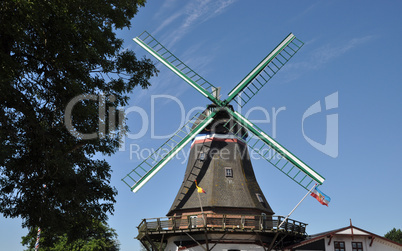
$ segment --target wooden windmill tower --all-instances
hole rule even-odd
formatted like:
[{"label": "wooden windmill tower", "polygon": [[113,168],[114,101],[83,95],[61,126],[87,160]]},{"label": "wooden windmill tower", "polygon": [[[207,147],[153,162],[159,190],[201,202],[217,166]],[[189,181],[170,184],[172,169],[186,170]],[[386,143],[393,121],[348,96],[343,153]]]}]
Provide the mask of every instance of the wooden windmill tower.
[{"label": "wooden windmill tower", "polygon": [[[166,217],[143,221],[138,227],[139,231],[138,239],[151,250],[162,250],[161,243],[168,250],[273,250],[305,238],[305,223],[287,219],[285,224],[280,224],[285,217],[275,216],[256,180],[248,152],[249,147],[306,190],[315,184],[322,185],[324,178],[239,113],[229,104],[232,100],[243,106],[263,87],[302,46],[302,42],[291,33],[252,70],[245,78],[230,91],[226,100],[219,100],[219,89],[212,85],[177,58],[148,33],[145,32],[133,40],[137,43],[212,102],[203,113],[197,114],[159,149],[170,150],[163,155],[157,150],[122,179],[133,192],[137,191],[186,145],[191,142],[191,149],[183,182],[175,199]],[[199,195],[196,182],[208,193]]]}]

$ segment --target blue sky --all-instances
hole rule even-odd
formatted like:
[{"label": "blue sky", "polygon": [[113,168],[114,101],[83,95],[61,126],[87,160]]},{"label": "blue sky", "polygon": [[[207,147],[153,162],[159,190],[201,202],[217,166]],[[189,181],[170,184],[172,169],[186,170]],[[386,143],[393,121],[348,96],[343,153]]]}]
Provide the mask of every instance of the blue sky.
[{"label": "blue sky", "polygon": [[[166,1],[149,1],[133,20],[131,29],[117,32],[125,41],[125,48],[133,49],[139,57],[145,56],[157,61],[131,40],[146,29],[180,59],[215,86],[221,86],[222,98],[278,44],[290,31],[306,44],[241,111],[243,115],[247,114],[258,126],[327,179],[320,189],[333,199],[327,208],[309,196],[290,217],[308,224],[307,233],[313,234],[346,226],[351,218],[354,225],[381,236],[394,227],[402,229],[401,165],[399,160],[402,140],[401,59],[402,22],[400,14],[402,3],[396,1],[191,1],[170,0]],[[140,250],[139,242],[133,239],[137,234],[136,226],[145,218],[162,217],[167,213],[183,179],[186,162],[184,152],[168,164],[137,193],[133,193],[120,179],[141,162],[141,154],[145,155],[165,142],[162,137],[175,132],[183,118],[208,105],[209,101],[158,62],[159,76],[152,79],[152,86],[147,90],[136,89],[131,96],[130,105],[124,108],[133,110],[128,116],[128,124],[134,139],[126,138],[124,149],[107,159],[113,167],[112,182],[119,192],[114,215],[110,217],[109,224],[117,230],[122,250]],[[254,159],[253,164],[258,182],[276,215],[287,215],[305,194],[304,190],[264,160]],[[21,220],[0,218],[0,238],[4,250],[22,250],[19,238],[27,232],[21,228]],[[322,110],[304,119],[303,115],[314,105]],[[327,137],[337,134],[336,139],[319,151],[317,145],[325,145]],[[329,96],[333,98],[331,102],[325,99]]]}]

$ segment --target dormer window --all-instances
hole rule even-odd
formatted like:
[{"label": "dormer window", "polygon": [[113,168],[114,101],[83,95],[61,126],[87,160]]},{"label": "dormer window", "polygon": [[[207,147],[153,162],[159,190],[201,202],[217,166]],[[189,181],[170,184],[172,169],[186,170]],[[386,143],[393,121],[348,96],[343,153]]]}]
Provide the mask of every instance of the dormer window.
[{"label": "dormer window", "polygon": [[262,195],[258,193],[256,193],[256,196],[259,202],[263,203],[264,201]]}]

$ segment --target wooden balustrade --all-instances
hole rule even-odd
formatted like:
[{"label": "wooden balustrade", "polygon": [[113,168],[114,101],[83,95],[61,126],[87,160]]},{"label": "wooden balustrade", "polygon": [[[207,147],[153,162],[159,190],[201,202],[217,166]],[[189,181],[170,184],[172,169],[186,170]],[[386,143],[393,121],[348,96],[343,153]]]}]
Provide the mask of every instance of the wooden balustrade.
[{"label": "wooden balustrade", "polygon": [[281,216],[249,215],[215,214],[199,214],[197,215],[185,215],[177,217],[167,217],[148,219],[144,219],[138,227],[140,235],[145,233],[150,234],[154,233],[182,231],[186,230],[193,231],[204,229],[219,231],[233,230],[240,231],[270,231],[274,232],[279,230],[301,234],[305,234],[307,224],[295,220],[289,219],[278,229],[278,225],[286,218]]}]

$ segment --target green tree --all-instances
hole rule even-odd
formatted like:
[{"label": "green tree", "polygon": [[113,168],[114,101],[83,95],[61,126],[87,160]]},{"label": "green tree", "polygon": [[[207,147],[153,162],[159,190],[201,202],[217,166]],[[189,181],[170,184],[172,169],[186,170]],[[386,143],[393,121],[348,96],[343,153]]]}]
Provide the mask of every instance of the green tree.
[{"label": "green tree", "polygon": [[401,229],[398,229],[394,228],[388,232],[384,235],[384,237],[395,242],[402,244],[402,233]]},{"label": "green tree", "polygon": [[[69,240],[78,239],[85,235],[93,220],[105,222],[109,213],[113,213],[117,190],[110,185],[111,167],[104,159],[93,159],[96,152],[111,156],[117,149],[121,134],[108,132],[124,132],[124,126],[115,126],[122,116],[115,116],[115,110],[110,108],[127,105],[129,95],[137,85],[146,89],[149,85],[149,78],[157,74],[157,70],[149,59],[137,59],[133,51],[122,49],[123,40],[116,37],[115,30],[130,27],[130,21],[145,2],[144,0],[95,0],[91,1],[77,0],[62,1],[36,0],[1,0],[0,5],[0,212],[6,217],[22,217],[23,226],[33,230],[40,226],[48,235],[43,245],[50,246],[53,239],[66,234]],[[68,103],[78,97],[93,99],[82,100],[76,103],[68,116]],[[96,132],[92,138],[84,137],[76,132],[86,134]],[[99,116],[101,109],[105,110],[104,116]]]},{"label": "green tree", "polygon": [[[42,251],[75,251],[73,250],[82,251],[115,251],[119,250],[119,244],[115,230],[109,227],[105,224],[101,222],[97,222],[93,221],[93,225],[87,229],[85,236],[79,239],[69,242],[66,234],[58,236],[54,239],[51,247],[42,247],[41,245],[46,238],[46,231],[41,234],[40,249]],[[33,228],[33,231],[30,231],[26,236],[22,238],[22,244],[28,246],[28,250],[27,248],[26,251],[35,251],[36,236],[36,232]]]}]

